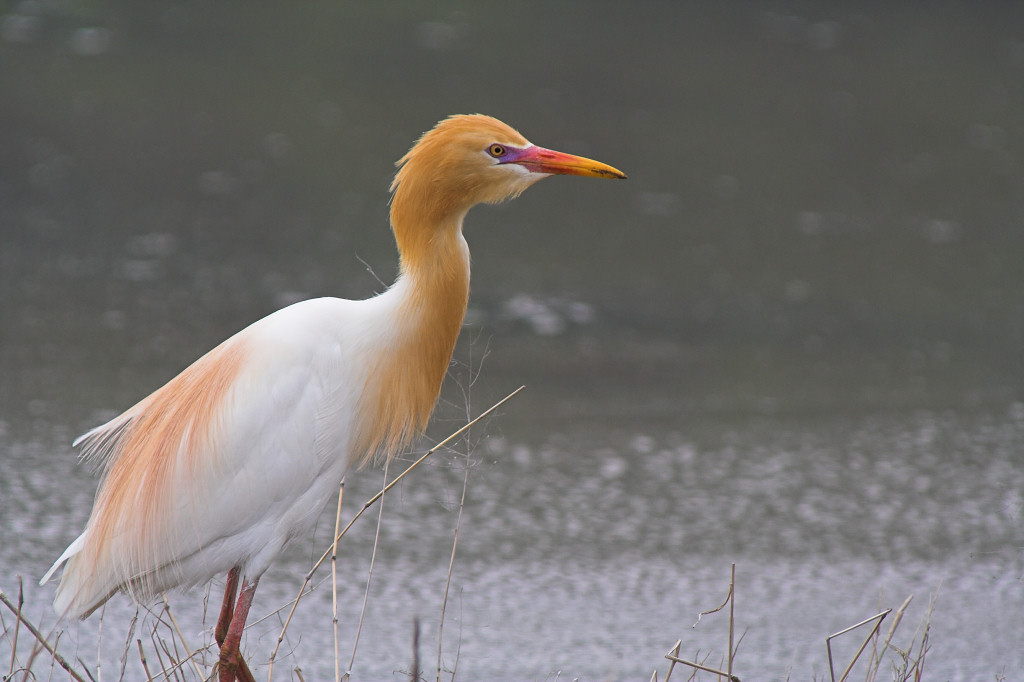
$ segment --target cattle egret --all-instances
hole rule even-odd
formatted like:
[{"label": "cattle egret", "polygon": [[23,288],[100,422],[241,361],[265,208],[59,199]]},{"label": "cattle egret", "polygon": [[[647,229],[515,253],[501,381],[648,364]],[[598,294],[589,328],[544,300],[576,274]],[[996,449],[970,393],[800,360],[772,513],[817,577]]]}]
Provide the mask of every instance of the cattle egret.
[{"label": "cattle egret", "polygon": [[424,135],[400,160],[391,189],[391,225],[400,256],[400,272],[394,284],[378,297],[357,301],[323,297],[296,303],[261,319],[220,344],[163,386],[117,417],[77,438],[84,458],[101,464],[102,479],[86,529],[63,553],[41,582],[67,561],[53,604],[60,617],[85,618],[119,590],[141,602],[171,588],[199,585],[224,572],[229,576],[215,637],[220,647],[220,682],[253,679],[239,652],[240,638],[259,578],[291,539],[309,533],[348,469],[392,456],[424,429],[440,391],[467,308],[471,260],[461,226],[471,206],[513,198],[538,180],[553,174],[625,179],[625,174],[603,163],[535,146],[506,124],[481,114],[448,117]]}]

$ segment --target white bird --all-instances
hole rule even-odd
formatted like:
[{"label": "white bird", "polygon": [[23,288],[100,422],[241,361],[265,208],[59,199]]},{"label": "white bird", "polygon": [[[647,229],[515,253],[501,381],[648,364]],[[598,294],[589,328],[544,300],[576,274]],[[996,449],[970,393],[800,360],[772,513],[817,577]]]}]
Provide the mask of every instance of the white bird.
[{"label": "white bird", "polygon": [[470,256],[461,226],[472,205],[510,199],[551,173],[625,179],[625,175],[607,164],[534,146],[512,128],[489,116],[450,116],[424,135],[398,163],[399,169],[392,184],[391,223],[400,256],[400,273],[392,286],[374,298],[356,301],[324,297],[297,303],[261,319],[220,344],[159,389],[111,421],[77,438],[84,458],[102,465],[102,479],[86,529],[63,553],[41,582],[67,561],[53,606],[61,617],[84,618],[120,590],[143,602],[168,589],[203,584],[222,572],[229,575],[215,637],[220,647],[220,682],[253,679],[239,652],[240,637],[259,578],[291,539],[308,534],[347,471],[379,457],[391,457],[424,429],[437,399],[463,322],[469,294]]}]

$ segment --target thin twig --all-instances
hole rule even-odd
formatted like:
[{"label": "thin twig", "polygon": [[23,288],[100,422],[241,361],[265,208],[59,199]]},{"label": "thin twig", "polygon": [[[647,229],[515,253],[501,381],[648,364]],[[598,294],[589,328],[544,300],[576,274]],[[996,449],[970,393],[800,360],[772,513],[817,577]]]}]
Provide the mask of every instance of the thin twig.
[{"label": "thin twig", "polygon": [[[102,682],[102,654],[103,626],[105,618],[105,613],[106,601],[101,606],[98,620],[97,637],[97,651],[96,674],[97,682]],[[127,664],[127,657],[130,647],[126,646],[121,658],[121,677],[123,680],[124,670]]]},{"label": "thin twig", "polygon": [[[165,677],[169,677],[173,672],[175,679],[179,678],[178,671],[188,663],[192,661],[194,666],[198,665],[195,660],[200,653],[210,649],[210,644],[199,649],[192,651],[186,658],[175,661],[170,661],[168,666],[162,669],[159,673]],[[152,635],[156,636],[156,629],[155,625]],[[163,665],[161,660],[161,666]]]},{"label": "thin twig", "polygon": [[15,613],[16,618],[11,655],[9,678],[13,677],[15,666],[19,632],[22,619],[22,610],[24,602],[23,587],[23,582],[22,577],[19,573],[18,577],[18,598],[17,609]]},{"label": "thin twig", "polygon": [[[681,646],[681,639],[677,641],[672,649],[668,653],[678,658],[680,652]],[[670,667],[666,674],[665,681],[663,682],[669,682],[671,676],[676,664],[674,660],[670,662]]]},{"label": "thin twig", "polygon": [[442,640],[445,617],[458,542],[462,516],[465,503],[470,467],[469,460],[470,454],[468,449],[466,455],[467,461],[464,476],[462,495],[457,517],[449,563],[443,595],[438,631],[437,682],[441,682],[442,660]]},{"label": "thin twig", "polygon": [[[452,547],[442,600],[438,629],[437,664],[437,682],[441,682],[443,639],[445,617],[459,536],[461,527],[461,522],[467,496],[469,476],[471,468],[471,457],[472,447],[470,441],[470,431],[467,429],[465,441],[466,445],[465,459],[466,459],[461,497],[455,525]],[[464,399],[467,421],[470,417],[471,401],[471,392],[475,379],[472,374],[472,361],[468,364],[470,376],[468,385],[463,388]],[[454,670],[451,678],[454,678]]]},{"label": "thin twig", "polygon": [[[162,646],[170,664],[171,664],[169,669],[174,673],[174,678],[177,680],[181,671],[181,663],[178,659],[179,655],[177,651],[177,647],[175,641],[172,636],[172,645],[176,646],[173,655],[165,640],[162,636],[159,640],[160,647]],[[156,632],[156,627],[154,627],[154,635]]]},{"label": "thin twig", "polygon": [[[920,627],[923,628],[918,648],[918,653],[912,664],[908,672],[913,671],[915,682],[920,682],[923,676],[924,663],[926,654],[930,649],[929,641],[930,623],[938,596],[938,589],[931,597],[927,611]],[[908,654],[912,648],[912,645],[908,649]]]},{"label": "thin twig", "polygon": [[161,594],[165,609],[178,636],[189,655],[185,660],[191,661],[200,679],[204,677],[202,672],[195,660],[194,655],[195,650],[187,644],[181,629],[176,621],[168,601],[165,594]]},{"label": "thin twig", "polygon": [[734,677],[730,677],[728,672],[691,661],[686,660],[674,655],[671,650],[665,655],[665,658],[672,662],[686,665],[696,669],[708,672],[722,676],[729,680],[735,679]]},{"label": "thin twig", "polygon": [[157,661],[165,681],[168,677],[167,672],[170,667],[165,665],[163,659],[159,645],[157,641],[155,627],[150,633],[150,639],[153,646]]},{"label": "thin twig", "polygon": [[369,274],[382,286],[386,288],[387,284],[376,274],[371,265],[357,254],[355,254],[355,258],[361,263]]},{"label": "thin twig", "polygon": [[86,682],[85,678],[73,669],[63,656],[56,651],[55,647],[50,644],[39,630],[21,613],[21,609],[13,603],[1,589],[0,591],[0,599],[4,604],[30,632],[59,665],[78,682]]},{"label": "thin twig", "polygon": [[[124,680],[127,666],[129,653],[131,649],[130,644],[133,637],[138,616],[139,611],[137,607],[135,613],[129,624],[124,646],[120,659],[120,667],[118,680]],[[97,657],[98,657],[97,670],[97,678],[101,678],[101,667],[99,663],[99,659],[102,648],[98,646]],[[105,603],[99,617],[101,631],[102,629],[102,624],[105,619]]]},{"label": "thin twig", "polygon": [[455,655],[455,661],[452,667],[451,672],[453,682],[457,671],[458,665],[461,660],[462,630],[464,619],[461,618],[462,612],[461,607],[460,609],[459,636],[457,640]]},{"label": "thin twig", "polygon": [[259,625],[275,616],[279,616],[286,608],[290,608],[295,604],[296,600],[307,595],[329,579],[324,577],[321,582],[306,589],[300,596],[290,599],[276,608],[270,611],[264,615],[251,622],[247,621],[246,630]]},{"label": "thin twig", "polygon": [[879,670],[881,662],[897,629],[901,622],[905,612],[914,597],[911,593],[897,610],[886,636],[881,646],[877,651],[877,656],[873,656],[873,660],[869,668],[866,678],[866,682],[873,682],[875,679]]},{"label": "thin twig", "polygon": [[734,648],[734,618],[735,596],[735,577],[736,567],[734,562],[731,566],[730,592],[729,601],[730,606],[729,611],[729,618],[728,631],[729,635],[728,652],[727,677],[728,681],[732,679]]},{"label": "thin twig", "polygon": [[268,680],[272,675],[274,662],[280,646],[299,602],[306,592],[306,588],[320,565],[329,557],[336,542],[342,538],[363,513],[406,476],[410,472],[417,467],[429,456],[460,436],[478,422],[488,416],[513,397],[523,390],[526,386],[520,386],[469,422],[429,449],[400,474],[389,484],[367,501],[363,505],[340,533],[336,534],[332,544],[308,572],[292,605],[269,661]]},{"label": "thin twig", "polygon": [[[379,543],[384,507],[382,499],[379,508],[378,519],[374,538],[374,542],[368,571],[366,585],[358,623],[354,639],[352,652],[346,672],[346,677],[349,677],[350,673],[354,666],[354,662],[364,620],[368,603],[368,597],[372,581],[373,574]],[[390,461],[386,461],[384,471],[384,483],[386,484]],[[385,485],[382,490],[386,490],[389,486]]]},{"label": "thin twig", "polygon": [[171,632],[169,645],[167,644],[167,640],[162,637],[161,640],[169,650],[168,656],[171,656],[170,650],[173,650],[173,656],[171,660],[174,662],[176,670],[180,670],[181,665],[183,660],[188,660],[188,656],[184,659],[182,659],[182,653],[179,649],[179,640],[182,646],[184,646],[187,654],[188,648],[184,640],[175,637],[173,632]]},{"label": "thin twig", "polygon": [[345,481],[344,476],[339,486],[339,493],[336,512],[336,520],[334,532],[335,540],[332,545],[331,566],[332,592],[332,615],[334,640],[335,682],[340,682],[340,664],[338,630],[339,625],[337,599],[337,536],[340,528],[341,514]]},{"label": "thin twig", "polygon": [[[729,605],[728,636],[728,654],[724,664],[725,670],[720,670],[698,663],[679,658],[678,654],[680,649],[681,639],[676,644],[664,657],[674,663],[679,663],[695,668],[691,680],[698,669],[724,676],[726,680],[738,682],[738,678],[733,675],[733,663],[738,644],[734,644],[735,610],[735,562],[731,566],[729,588],[725,600],[718,606],[712,609],[700,612],[696,621],[691,627],[696,628],[703,616],[717,613]],[[669,673],[671,676],[671,667]]]},{"label": "thin twig", "polygon": [[418,682],[420,679],[420,664],[419,649],[420,627],[419,618],[414,616],[413,623],[413,654],[410,677],[410,682]]},{"label": "thin twig", "polygon": [[730,588],[724,601],[718,607],[705,611],[699,613],[697,621],[690,627],[696,628],[699,624],[703,616],[712,614],[722,610],[726,606],[728,605],[732,597],[733,586],[730,582]]},{"label": "thin twig", "polygon": [[[201,678],[205,677],[194,660],[197,654],[207,649],[209,645],[200,649],[193,650],[182,660],[178,651],[178,644],[172,631],[171,635],[174,652],[173,656],[164,638],[157,634],[161,626],[170,630],[178,625],[173,620],[173,615],[168,611],[172,621],[170,624],[162,618],[162,613],[158,613],[150,608],[146,608],[147,614],[155,620],[151,626],[150,639],[154,646],[161,669],[159,674],[166,680],[172,677],[176,680],[183,678],[181,670],[188,662],[192,662]],[[161,647],[169,659],[165,666],[161,652]],[[133,619],[131,629],[134,630],[137,615]],[[189,648],[182,638],[182,645]],[[166,599],[164,605],[167,611]]]},{"label": "thin twig", "polygon": [[832,682],[836,682],[831,645],[831,640],[858,628],[871,622],[876,621],[873,627],[848,665],[840,676],[839,682],[844,682],[859,658],[867,647],[873,637],[877,634],[885,617],[893,610],[890,608],[859,622],[827,637],[826,642],[829,665]]},{"label": "thin twig", "polygon": [[142,646],[141,639],[136,639],[141,663],[146,674],[146,677],[149,682],[152,682],[153,679],[149,669],[146,657]]}]

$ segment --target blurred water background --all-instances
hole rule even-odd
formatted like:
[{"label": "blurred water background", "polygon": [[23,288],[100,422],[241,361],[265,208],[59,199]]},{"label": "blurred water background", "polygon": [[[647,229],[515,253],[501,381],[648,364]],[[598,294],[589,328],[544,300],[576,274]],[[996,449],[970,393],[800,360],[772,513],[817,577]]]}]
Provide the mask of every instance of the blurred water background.
[{"label": "blurred water background", "polygon": [[[24,575],[28,616],[50,627],[53,587],[34,583],[84,525],[97,481],[69,447],[73,437],[134,403],[235,330],[289,302],[318,295],[369,297],[393,279],[396,264],[385,204],[394,162],[423,130],[450,113],[486,112],[509,122],[538,144],[598,158],[629,173],[626,184],[550,178],[513,204],[475,209],[466,222],[475,267],[470,314],[442,402],[423,448],[522,383],[528,388],[455,452],[441,453],[388,497],[354,679],[399,679],[411,667],[413,619],[421,622],[421,664],[436,678],[438,626],[468,447],[473,460],[441,645],[443,666],[460,679],[647,680],[679,637],[683,656],[707,655],[717,664],[727,648],[723,616],[696,618],[725,598],[731,562],[737,564],[736,626],[745,633],[734,668],[742,679],[828,678],[825,637],[913,594],[903,645],[936,595],[925,671],[944,680],[1020,679],[1024,656],[1024,5],[1014,2],[532,2],[424,3],[108,2],[28,0],[0,5],[0,587],[10,594]],[[64,654],[117,679],[127,640],[126,679],[143,679],[129,626],[135,607],[117,597],[103,616],[66,628]],[[275,669],[278,679],[331,679],[334,671],[330,589],[322,587],[301,605]],[[354,638],[375,528],[371,517],[343,542],[339,564],[343,669]],[[258,618],[290,599],[332,533],[332,509],[315,537],[297,544],[262,580],[253,616]],[[168,595],[191,645],[203,642],[203,593]],[[281,625],[277,616],[251,629],[244,646],[260,678]],[[347,518],[381,485],[381,471],[368,471],[348,481]],[[5,636],[0,651],[5,673],[11,644]]]}]

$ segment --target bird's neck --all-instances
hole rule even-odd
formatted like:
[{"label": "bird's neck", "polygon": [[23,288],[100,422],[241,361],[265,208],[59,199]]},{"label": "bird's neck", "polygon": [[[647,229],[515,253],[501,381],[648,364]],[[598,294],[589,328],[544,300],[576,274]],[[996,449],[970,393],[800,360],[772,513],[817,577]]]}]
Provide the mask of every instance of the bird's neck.
[{"label": "bird's neck", "polygon": [[380,298],[387,299],[385,324],[375,359],[369,369],[357,445],[364,463],[378,453],[391,457],[424,429],[438,397],[462,324],[468,301],[470,276],[468,248],[461,232],[463,214],[450,217],[449,222],[429,224],[430,238],[424,240],[411,226],[394,223],[393,227],[401,256],[400,273],[395,283]]}]

